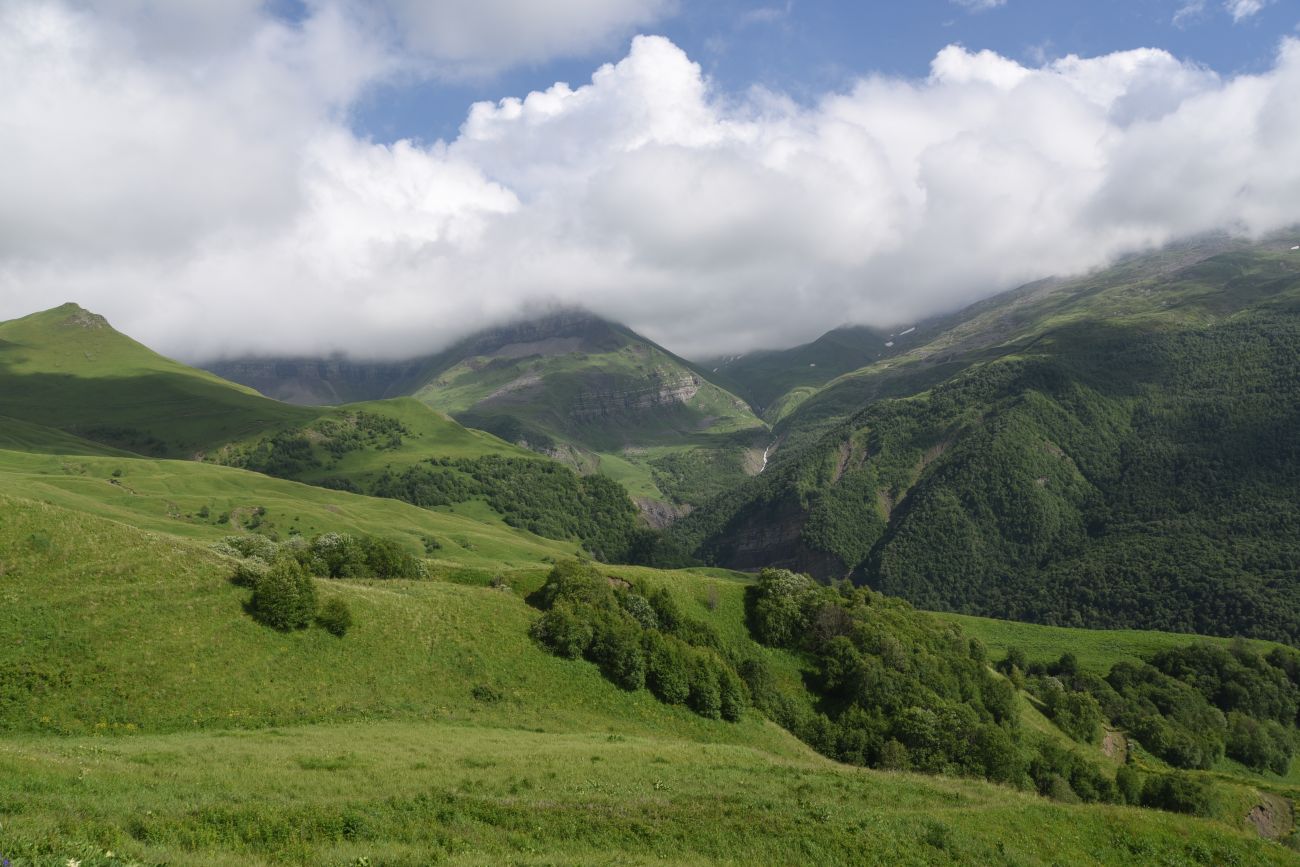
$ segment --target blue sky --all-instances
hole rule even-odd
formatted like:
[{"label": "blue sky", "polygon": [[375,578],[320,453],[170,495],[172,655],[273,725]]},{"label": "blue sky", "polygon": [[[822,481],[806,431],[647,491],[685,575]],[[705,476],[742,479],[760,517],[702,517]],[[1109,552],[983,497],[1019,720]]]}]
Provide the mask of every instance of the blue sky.
[{"label": "blue sky", "polygon": [[[932,58],[945,46],[956,43],[973,50],[988,49],[1031,66],[1070,54],[1089,57],[1140,47],[1156,47],[1227,76],[1264,71],[1272,64],[1281,37],[1300,26],[1300,11],[1288,0],[1266,2],[1258,11],[1235,20],[1225,0],[1008,0],[995,8],[973,9],[952,0],[790,0],[783,2],[744,0],[682,0],[671,13],[635,31],[665,35],[686,52],[722,91],[735,93],[760,85],[805,102],[849,86],[856,79],[873,73],[914,78],[927,76]],[[378,140],[454,138],[471,102],[523,95],[561,80],[577,86],[588,81],[596,65],[619,60],[627,51],[627,38],[612,39],[600,50],[466,80],[442,79],[375,86],[352,110],[353,129]]]},{"label": "blue sky", "polygon": [[794,345],[847,322],[897,328],[1046,276],[1077,275],[1135,253],[1212,231],[1258,239],[1300,225],[1300,11],[1295,0],[950,0],[882,3],[782,0],[0,0],[0,320],[74,299],[155,348],[191,360],[252,353],[402,357],[434,351],[473,330],[552,305],[580,306],[627,324],[685,356],[699,357]]}]

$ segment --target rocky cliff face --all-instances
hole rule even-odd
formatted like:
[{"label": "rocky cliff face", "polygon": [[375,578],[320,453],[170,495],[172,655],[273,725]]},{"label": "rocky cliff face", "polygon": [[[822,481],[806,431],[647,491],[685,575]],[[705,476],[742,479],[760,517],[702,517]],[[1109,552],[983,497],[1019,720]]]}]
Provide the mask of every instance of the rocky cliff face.
[{"label": "rocky cliff face", "polygon": [[654,379],[641,386],[629,388],[598,388],[579,392],[569,409],[572,418],[580,421],[631,413],[687,403],[699,392],[703,382],[697,377],[692,375],[665,378],[657,375]]}]

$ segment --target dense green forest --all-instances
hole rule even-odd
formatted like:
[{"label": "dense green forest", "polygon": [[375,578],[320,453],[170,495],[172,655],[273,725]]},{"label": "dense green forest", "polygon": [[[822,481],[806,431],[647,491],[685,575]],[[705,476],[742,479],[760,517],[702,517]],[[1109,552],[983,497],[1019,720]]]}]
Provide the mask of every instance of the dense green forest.
[{"label": "dense green forest", "polygon": [[487,456],[473,459],[432,459],[398,472],[386,471],[370,486],[369,494],[403,500],[426,508],[452,505],[483,498],[508,524],[550,539],[577,539],[591,555],[605,562],[645,562],[657,534],[639,525],[636,509],[619,483],[602,475],[580,476],[559,463],[541,460]]},{"label": "dense green forest", "polygon": [[1201,310],[1219,303],[1254,306],[1195,326],[1154,319],[1132,322],[1083,320],[1052,327],[1029,343],[915,395],[877,401],[846,417],[802,448],[789,451],[768,473],[714,500],[673,528],[679,544],[711,563],[746,568],[778,563],[856,581],[924,607],[1056,624],[1146,628],[1300,641],[1300,376],[1300,308],[1292,297],[1300,281],[1287,269],[1247,266],[1231,257],[1196,271],[1200,281],[1228,268],[1232,296],[1198,301]]}]

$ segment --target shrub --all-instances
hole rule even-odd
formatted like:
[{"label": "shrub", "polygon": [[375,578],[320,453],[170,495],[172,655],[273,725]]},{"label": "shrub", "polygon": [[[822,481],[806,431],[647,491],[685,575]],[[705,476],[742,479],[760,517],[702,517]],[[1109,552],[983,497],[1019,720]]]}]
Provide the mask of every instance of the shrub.
[{"label": "shrub", "polygon": [[614,603],[614,592],[608,581],[587,561],[567,560],[556,564],[548,576],[547,581],[538,594],[538,606],[546,610],[561,600],[584,604],[599,608],[612,607]]},{"label": "shrub", "polygon": [[1215,804],[1210,784],[1181,772],[1176,772],[1166,775],[1149,777],[1142,790],[1142,805],[1164,810],[1200,816],[1209,816],[1213,814]]},{"label": "shrub", "polygon": [[648,600],[641,595],[631,592],[620,594],[619,601],[623,609],[644,629],[657,630],[659,625],[657,614]]},{"label": "shrub", "polygon": [[1056,679],[1048,679],[1042,696],[1047,716],[1066,734],[1074,740],[1084,743],[1092,743],[1099,739],[1103,714],[1096,698],[1087,693],[1064,690]]},{"label": "shrub", "polygon": [[581,606],[575,606],[565,599],[558,602],[534,623],[531,632],[535,639],[554,654],[567,658],[574,659],[584,656],[592,644],[594,633],[589,610]]},{"label": "shrub", "polygon": [[268,564],[261,559],[242,559],[236,566],[230,579],[231,583],[237,586],[252,588],[256,587],[258,582],[266,575],[270,568]]},{"label": "shrub", "polygon": [[332,578],[354,578],[365,577],[367,570],[364,550],[357,539],[348,534],[331,532],[322,534],[314,538],[311,545],[311,554],[314,559],[314,568],[325,576]]},{"label": "shrub", "polygon": [[721,716],[721,697],[720,693],[718,667],[711,657],[697,653],[689,665],[689,687],[688,704],[696,713],[715,720]]},{"label": "shrub", "polygon": [[897,740],[891,738],[884,743],[881,749],[878,766],[883,769],[904,771],[912,768],[908,748]]},{"label": "shrub", "polygon": [[1233,710],[1228,716],[1228,726],[1226,752],[1228,756],[1259,772],[1270,770],[1279,775],[1285,775],[1290,767],[1294,747],[1291,734],[1274,720],[1259,721]]},{"label": "shrub", "polygon": [[316,622],[329,633],[338,637],[343,637],[349,630],[353,624],[353,619],[350,608],[342,598],[332,597],[323,603],[316,617]]},{"label": "shrub", "polygon": [[311,579],[296,560],[289,557],[278,557],[264,576],[257,581],[251,603],[252,612],[259,621],[275,629],[288,630],[305,628],[310,625],[316,612],[317,602],[314,586]]},{"label": "shrub", "polygon": [[674,639],[665,637],[657,632],[647,632],[646,637],[646,684],[658,698],[666,703],[676,705],[685,704],[689,697],[689,680],[687,650]]},{"label": "shrub", "polygon": [[394,540],[374,537],[363,537],[361,544],[365,565],[371,575],[383,579],[415,579],[423,577],[423,565],[415,557],[408,553]]},{"label": "shrub", "polygon": [[486,684],[478,684],[472,688],[471,695],[475,700],[485,703],[497,703],[505,699],[505,693],[501,690],[493,686]]},{"label": "shrub", "polygon": [[253,534],[225,536],[215,547],[222,551],[233,551],[238,556],[244,558],[255,558],[268,564],[275,559],[278,549],[276,543],[264,536]]},{"label": "shrub", "polygon": [[719,709],[722,718],[730,722],[736,722],[740,720],[745,709],[748,705],[748,699],[743,681],[726,666],[719,666]]},{"label": "shrub", "polygon": [[781,647],[791,647],[797,643],[807,625],[807,620],[803,606],[805,594],[816,586],[809,577],[781,569],[763,569],[752,592],[751,622],[757,640],[765,644]]},{"label": "shrub", "polygon": [[1118,795],[1122,802],[1129,805],[1138,805],[1142,802],[1143,784],[1143,775],[1129,765],[1123,765],[1117,769],[1115,783]]},{"label": "shrub", "polygon": [[645,683],[646,663],[638,628],[633,624],[607,615],[597,624],[590,650],[593,661],[597,662],[607,677],[618,686],[629,691],[640,689]]}]

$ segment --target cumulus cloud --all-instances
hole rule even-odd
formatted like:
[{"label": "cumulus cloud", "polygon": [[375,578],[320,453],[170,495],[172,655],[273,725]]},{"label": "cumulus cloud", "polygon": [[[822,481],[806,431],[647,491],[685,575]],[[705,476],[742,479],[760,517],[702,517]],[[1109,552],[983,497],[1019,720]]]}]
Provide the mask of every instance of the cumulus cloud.
[{"label": "cumulus cloud", "polygon": [[797,343],[844,322],[901,325],[1048,274],[1077,273],[1186,235],[1219,229],[1257,235],[1299,221],[1300,40],[1285,40],[1269,72],[1226,78],[1152,48],[1028,67],[993,53],[946,47],[922,81],[870,76],[809,106],[759,89],[739,98],[717,92],[695,63],[667,39],[639,36],[621,61],[600,67],[588,82],[472,106],[456,138],[431,144],[370,142],[347,128],[346,110],[366,87],[412,62],[374,23],[343,3],[316,5],[307,20],[290,26],[256,12],[194,62],[150,50],[132,26],[65,5],[19,1],[0,14],[0,319],[76,299],[151,345],[191,360],[231,353],[348,352],[387,357],[433,350],[473,329],[548,303],[579,304],[624,321],[683,353],[702,355]]}]

